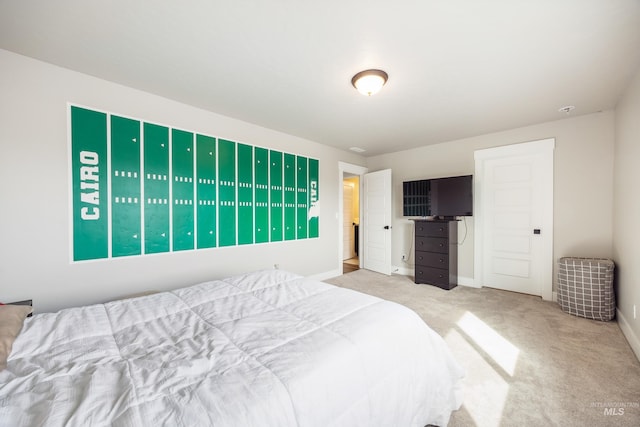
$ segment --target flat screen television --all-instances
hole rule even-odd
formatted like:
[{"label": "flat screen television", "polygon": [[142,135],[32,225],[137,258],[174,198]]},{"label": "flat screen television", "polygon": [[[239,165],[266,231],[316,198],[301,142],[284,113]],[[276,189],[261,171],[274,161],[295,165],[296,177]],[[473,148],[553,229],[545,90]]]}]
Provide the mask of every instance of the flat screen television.
[{"label": "flat screen television", "polygon": [[403,182],[403,216],[410,216],[425,217],[430,216],[448,218],[460,216],[473,216],[473,192],[472,175],[460,176],[430,179],[410,181]]}]

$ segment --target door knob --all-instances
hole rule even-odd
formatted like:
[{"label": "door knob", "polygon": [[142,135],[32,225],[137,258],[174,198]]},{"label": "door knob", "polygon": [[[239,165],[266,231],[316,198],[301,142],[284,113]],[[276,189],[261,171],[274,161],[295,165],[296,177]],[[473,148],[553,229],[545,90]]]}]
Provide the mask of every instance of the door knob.
[{"label": "door knob", "polygon": [[390,229],[390,226],[386,225],[387,226],[384,226],[385,231],[386,230]]}]

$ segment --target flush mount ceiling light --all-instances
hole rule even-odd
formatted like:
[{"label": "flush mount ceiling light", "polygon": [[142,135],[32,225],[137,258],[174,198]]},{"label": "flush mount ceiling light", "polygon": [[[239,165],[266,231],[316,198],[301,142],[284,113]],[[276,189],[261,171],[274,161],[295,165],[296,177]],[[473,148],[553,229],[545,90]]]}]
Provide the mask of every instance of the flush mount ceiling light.
[{"label": "flush mount ceiling light", "polygon": [[353,76],[351,81],[353,86],[363,95],[370,96],[378,92],[387,81],[388,77],[387,73],[381,70],[373,69],[362,71]]}]

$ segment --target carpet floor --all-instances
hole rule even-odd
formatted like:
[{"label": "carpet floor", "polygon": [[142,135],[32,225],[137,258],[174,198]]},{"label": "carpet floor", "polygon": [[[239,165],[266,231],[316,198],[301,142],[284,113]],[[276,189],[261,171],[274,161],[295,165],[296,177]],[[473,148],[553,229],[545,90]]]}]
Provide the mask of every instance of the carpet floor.
[{"label": "carpet floor", "polygon": [[601,322],[577,317],[564,313],[556,303],[545,301],[538,297],[487,288],[479,289],[461,286],[447,291],[428,285],[415,285],[411,277],[398,275],[387,276],[362,269],[325,281],[335,285],[356,290],[402,304],[417,312],[427,324],[444,338],[457,360],[467,370],[464,382],[464,402],[461,408],[452,414],[449,426],[459,427],[556,426],[570,427],[599,426],[640,426],[640,364],[615,321]]}]

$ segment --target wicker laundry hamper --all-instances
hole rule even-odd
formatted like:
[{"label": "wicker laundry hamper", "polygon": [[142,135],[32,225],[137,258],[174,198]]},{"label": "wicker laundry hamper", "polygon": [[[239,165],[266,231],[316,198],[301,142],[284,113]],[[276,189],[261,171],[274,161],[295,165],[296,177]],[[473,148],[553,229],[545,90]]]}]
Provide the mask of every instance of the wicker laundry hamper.
[{"label": "wicker laundry hamper", "polygon": [[615,317],[615,296],[613,287],[614,263],[611,259],[564,257],[559,259],[558,284],[557,298],[562,310],[570,314],[595,320],[608,321]]}]

